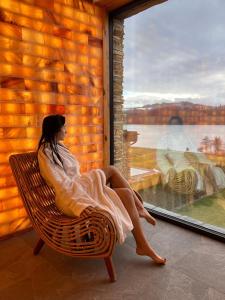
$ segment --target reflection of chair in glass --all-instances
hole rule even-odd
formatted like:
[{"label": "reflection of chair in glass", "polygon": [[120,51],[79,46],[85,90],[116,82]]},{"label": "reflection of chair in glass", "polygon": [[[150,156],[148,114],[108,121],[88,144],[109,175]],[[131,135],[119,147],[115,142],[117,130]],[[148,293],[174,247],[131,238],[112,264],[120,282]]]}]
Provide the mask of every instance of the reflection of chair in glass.
[{"label": "reflection of chair in glass", "polygon": [[185,131],[183,125],[183,120],[178,116],[172,116],[169,121],[169,125],[166,134],[160,141],[157,152],[157,164],[162,174],[163,183],[169,186],[173,191],[184,194],[188,194],[203,193],[210,194],[221,188],[225,188],[225,175],[222,169],[209,160],[203,153],[195,152],[190,152],[189,149],[195,149],[188,135]]},{"label": "reflection of chair in glass", "polygon": [[199,193],[207,194],[211,194],[217,191],[222,188],[225,188],[225,174],[222,168],[216,165],[208,159],[202,153],[184,152],[180,151],[168,150],[157,150],[157,158],[158,166],[161,172],[162,178],[162,182],[170,187],[170,189],[178,193],[192,195]]},{"label": "reflection of chair in glass", "polygon": [[164,137],[163,136],[159,142],[157,153],[157,165],[161,172],[162,177],[162,181],[164,184],[169,186],[171,190],[181,194],[192,195],[197,191],[203,190],[203,184],[200,176],[198,171],[192,166],[186,158],[184,154],[190,143],[189,139],[184,135],[183,128],[183,120],[178,116],[172,116],[169,121],[167,131]]},{"label": "reflection of chair in glass", "polygon": [[225,175],[224,171],[222,167],[217,165],[206,157],[205,154],[201,153],[185,152],[185,156],[188,160],[191,165],[196,169],[197,169],[202,178],[203,178],[206,192],[208,195],[209,185],[213,191],[217,191],[220,189],[225,188]]},{"label": "reflection of chair in glass", "polygon": [[170,188],[172,190],[176,192],[181,194],[192,195],[194,194],[196,190],[197,180],[197,176],[194,170],[187,169],[182,171],[178,172],[173,168],[171,168],[168,172],[168,185]]},{"label": "reflection of chair in glass", "polygon": [[88,212],[83,213],[80,217],[70,217],[66,216],[59,211],[55,204],[55,197],[53,189],[48,186],[40,174],[36,152],[13,155],[10,158],[10,164],[15,178],[25,207],[34,228],[40,238],[34,250],[34,255],[38,254],[45,242],[51,248],[68,256],[86,258],[104,258],[111,281],[115,281],[115,274],[111,258],[116,241],[116,230],[111,216],[105,211],[98,209],[90,208]]},{"label": "reflection of chair in glass", "polygon": [[196,192],[197,189],[201,190],[202,185],[198,181],[198,175],[196,171],[189,163],[185,158],[182,152],[178,151],[166,150],[161,149],[157,151],[157,163],[160,170],[163,184],[166,185],[173,191],[181,194],[192,195]]}]

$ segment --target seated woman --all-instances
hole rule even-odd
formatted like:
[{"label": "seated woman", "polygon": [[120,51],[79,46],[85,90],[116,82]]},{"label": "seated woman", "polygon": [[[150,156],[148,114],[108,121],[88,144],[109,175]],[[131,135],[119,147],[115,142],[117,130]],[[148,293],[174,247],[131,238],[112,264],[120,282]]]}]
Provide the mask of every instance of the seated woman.
[{"label": "seated woman", "polygon": [[[90,206],[106,210],[110,213],[116,226],[118,241],[122,244],[126,237],[127,232],[132,231],[137,246],[135,251],[139,255],[143,255],[151,257],[157,264],[166,264],[166,259],[159,256],[152,248],[145,236],[140,222],[139,217],[145,218],[150,223],[155,225],[155,220],[146,210],[126,180],[115,167],[111,166],[104,169],[94,169],[84,174],[80,174],[79,167],[79,163],[69,150],[61,141],[64,139],[66,132],[65,117],[61,115],[50,115],[44,118],[42,126],[42,135],[38,147],[38,160],[41,174],[48,184],[54,189],[56,196],[56,206],[65,214],[71,216],[79,216]],[[111,188],[106,185],[109,183]]]}]

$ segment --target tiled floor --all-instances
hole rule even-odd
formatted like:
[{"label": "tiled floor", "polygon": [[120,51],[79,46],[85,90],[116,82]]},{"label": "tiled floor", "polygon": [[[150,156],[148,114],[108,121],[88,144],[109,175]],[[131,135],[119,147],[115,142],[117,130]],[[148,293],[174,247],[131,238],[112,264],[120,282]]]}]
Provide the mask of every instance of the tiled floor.
[{"label": "tiled floor", "polygon": [[150,300],[189,300],[193,299],[206,300],[225,300],[225,244],[159,220],[155,228],[143,222],[146,233],[153,246],[162,255],[168,258],[168,265],[161,267],[157,266],[149,259],[145,257],[140,257],[135,254],[135,246],[132,236],[128,237],[125,244],[117,246],[113,257],[118,279],[116,283],[109,283],[103,260],[89,260],[75,259],[58,254],[45,246],[37,257],[32,255],[32,249],[36,239],[35,233],[31,232],[0,242],[0,300],[57,300],[88,299],[119,300],[125,299]]}]

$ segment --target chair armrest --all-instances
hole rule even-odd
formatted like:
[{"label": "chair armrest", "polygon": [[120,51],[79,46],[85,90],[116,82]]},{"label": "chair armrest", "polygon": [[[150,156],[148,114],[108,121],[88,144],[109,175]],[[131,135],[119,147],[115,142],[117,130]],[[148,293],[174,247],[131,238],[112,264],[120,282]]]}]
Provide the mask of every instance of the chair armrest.
[{"label": "chair armrest", "polygon": [[111,216],[108,212],[98,208],[88,207],[83,212],[80,217],[71,217],[64,215],[55,216],[53,215],[50,216],[40,224],[36,224],[34,226],[40,237],[46,244],[58,251],[71,256],[87,257],[91,256],[100,257],[107,257],[111,255],[117,240],[115,224]]}]

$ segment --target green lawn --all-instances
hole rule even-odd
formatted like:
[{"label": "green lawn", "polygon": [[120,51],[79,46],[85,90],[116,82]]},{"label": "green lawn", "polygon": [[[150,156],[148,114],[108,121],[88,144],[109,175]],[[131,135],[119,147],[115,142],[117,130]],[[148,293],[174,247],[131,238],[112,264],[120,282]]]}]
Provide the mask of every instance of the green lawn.
[{"label": "green lawn", "polygon": [[[168,191],[164,189],[159,185],[152,188],[146,189],[138,192],[142,194],[144,201],[148,202],[154,205],[179,213],[179,214],[189,216],[197,220],[213,225],[225,228],[225,189],[211,196],[207,196],[195,201],[194,204],[185,206],[181,209],[176,209],[176,207],[183,205],[188,202],[185,199],[185,195],[179,195]],[[151,149],[136,147],[131,147],[130,150],[131,167],[138,168],[144,168],[151,169],[156,168],[156,153],[155,149]]]},{"label": "green lawn", "polygon": [[185,215],[209,224],[225,228],[225,189],[211,196],[208,196],[204,197],[199,200],[198,200],[191,205],[186,206],[181,209],[176,210],[176,212],[182,215]]}]

